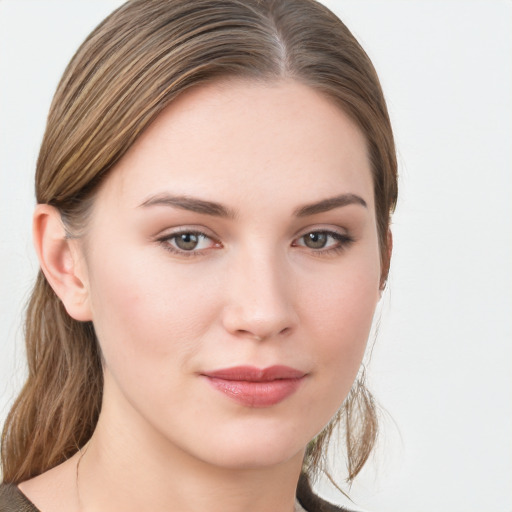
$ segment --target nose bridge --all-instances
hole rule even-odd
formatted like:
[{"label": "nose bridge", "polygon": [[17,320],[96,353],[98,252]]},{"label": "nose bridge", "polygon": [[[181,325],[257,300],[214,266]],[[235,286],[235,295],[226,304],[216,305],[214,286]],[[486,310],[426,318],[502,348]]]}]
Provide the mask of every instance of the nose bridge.
[{"label": "nose bridge", "polygon": [[228,282],[229,292],[229,297],[224,316],[225,327],[232,333],[263,339],[290,331],[296,323],[296,317],[292,297],[292,292],[289,279],[289,273],[285,259],[271,248],[263,249],[260,246],[258,250],[244,251],[238,255],[231,268]]}]

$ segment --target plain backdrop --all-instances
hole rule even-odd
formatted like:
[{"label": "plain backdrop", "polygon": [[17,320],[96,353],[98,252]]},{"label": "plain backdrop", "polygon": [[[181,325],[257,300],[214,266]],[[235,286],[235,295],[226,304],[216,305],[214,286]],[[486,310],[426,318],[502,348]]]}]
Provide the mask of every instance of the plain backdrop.
[{"label": "plain backdrop", "polygon": [[[381,78],[395,130],[400,166],[400,202],[393,224],[395,247],[389,286],[382,300],[380,329],[367,365],[370,385],[382,406],[382,432],[376,453],[350,492],[358,508],[383,512],[481,512],[511,512],[512,506],[512,2],[507,0],[342,0],[326,2],[354,32],[372,59]],[[4,417],[25,375],[21,323],[22,311],[38,267],[30,240],[34,168],[51,97],[68,60],[89,31],[121,1],[117,0],[0,0],[0,421]],[[318,488],[332,499],[341,502],[338,491],[322,483]]]}]

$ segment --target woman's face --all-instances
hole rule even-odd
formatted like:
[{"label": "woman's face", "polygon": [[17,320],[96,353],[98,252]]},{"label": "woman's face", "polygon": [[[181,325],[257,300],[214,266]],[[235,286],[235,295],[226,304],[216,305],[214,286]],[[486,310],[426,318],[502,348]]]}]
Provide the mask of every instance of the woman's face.
[{"label": "woman's face", "polygon": [[117,432],[127,431],[134,438],[156,441],[162,449],[176,450],[196,460],[232,468],[259,467],[301,456],[306,445],[328,422],[347,396],[360,365],[379,294],[380,266],[372,181],[364,138],[353,122],[326,97],[303,85],[289,81],[266,84],[239,81],[205,86],[186,92],[157,118],[110,174],[98,192],[83,247],[85,280],[89,293],[88,306],[104,357],[105,385],[102,418]]}]

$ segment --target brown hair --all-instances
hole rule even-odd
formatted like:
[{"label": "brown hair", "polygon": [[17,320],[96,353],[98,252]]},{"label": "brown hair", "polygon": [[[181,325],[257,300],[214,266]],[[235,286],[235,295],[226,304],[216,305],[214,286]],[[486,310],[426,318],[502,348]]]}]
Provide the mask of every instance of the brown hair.
[{"label": "brown hair", "polygon": [[[47,203],[59,209],[66,227],[72,232],[83,226],[99,183],[161,111],[181,93],[193,86],[229,77],[268,81],[284,78],[296,80],[324,93],[338,104],[358,125],[365,135],[372,167],[383,282],[389,265],[387,232],[397,193],[396,160],[393,138],[386,106],[377,75],[367,55],[343,23],[325,7],[312,0],[131,0],[112,13],[88,36],[67,67],[54,97],[37,164],[36,195],[38,203]],[[87,442],[94,430],[101,406],[103,384],[101,358],[92,324],[79,322],[70,318],[40,270],[28,307],[26,323],[26,341],[29,376],[6,421],[2,436],[2,464],[4,481],[17,483],[44,472],[68,458]],[[338,415],[345,429],[349,480],[357,474],[367,459],[376,439],[377,421],[372,397],[358,380]],[[321,466],[326,445],[333,427],[333,422],[308,446],[304,468],[309,474]]]}]

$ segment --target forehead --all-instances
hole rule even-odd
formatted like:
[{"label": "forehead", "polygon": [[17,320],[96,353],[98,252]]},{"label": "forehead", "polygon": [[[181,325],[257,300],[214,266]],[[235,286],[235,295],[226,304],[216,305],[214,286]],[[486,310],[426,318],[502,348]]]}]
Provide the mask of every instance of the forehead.
[{"label": "forehead", "polygon": [[276,201],[292,202],[296,196],[298,202],[319,200],[337,193],[363,193],[369,205],[373,209],[372,181],[365,138],[353,121],[326,96],[303,84],[288,80],[265,83],[236,80],[199,86],[184,93],[162,112],[141,136],[114,169],[106,181],[116,183],[109,188],[131,206],[139,205],[146,195],[167,191],[180,194],[192,194],[216,200],[242,199],[247,200],[267,198],[271,204]]}]

